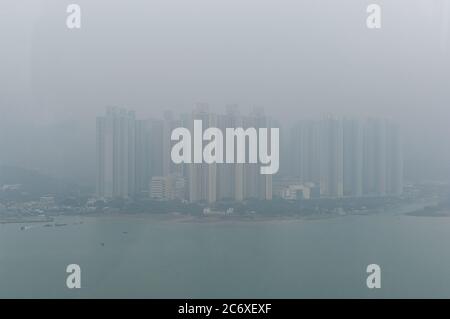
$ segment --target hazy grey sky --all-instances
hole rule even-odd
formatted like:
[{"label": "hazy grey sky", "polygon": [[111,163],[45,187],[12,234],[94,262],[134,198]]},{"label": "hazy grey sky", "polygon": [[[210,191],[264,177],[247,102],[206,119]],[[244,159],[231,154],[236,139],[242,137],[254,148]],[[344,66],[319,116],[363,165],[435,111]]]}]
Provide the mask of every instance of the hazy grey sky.
[{"label": "hazy grey sky", "polygon": [[[318,116],[328,111],[338,115],[379,116],[393,118],[403,127],[408,177],[450,178],[450,172],[450,24],[448,20],[450,8],[446,0],[321,0],[193,0],[105,1],[5,0],[0,3],[0,161],[38,169],[54,174],[88,180],[94,171],[95,116],[103,113],[105,105],[118,105],[134,108],[141,117],[158,116],[165,109],[190,111],[197,102],[209,102],[213,109],[221,110],[225,104],[236,103],[244,110],[254,106],[264,106],[267,113],[282,120]],[[66,6],[77,2],[82,7],[82,27],[79,31],[66,29]],[[379,31],[366,29],[366,6],[377,2],[382,8],[382,27]]]}]

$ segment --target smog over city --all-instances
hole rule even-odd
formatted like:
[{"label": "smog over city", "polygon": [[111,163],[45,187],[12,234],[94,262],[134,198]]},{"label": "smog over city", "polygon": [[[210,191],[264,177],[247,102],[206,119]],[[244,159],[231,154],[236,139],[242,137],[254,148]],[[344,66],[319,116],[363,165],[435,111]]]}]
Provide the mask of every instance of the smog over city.
[{"label": "smog over city", "polygon": [[[446,0],[347,0],[335,1],[246,0],[56,1],[7,0],[0,3],[0,267],[0,283],[5,281],[11,289],[0,288],[0,298],[342,298],[450,298],[450,254],[435,247],[449,238],[450,210],[450,5]],[[180,303],[178,313],[214,316],[214,308]],[[30,283],[19,274],[28,272],[29,264],[37,264],[48,272]],[[446,283],[441,285],[425,279],[432,271]],[[247,307],[248,311],[271,312],[274,306]],[[401,271],[406,264],[411,268],[411,278]],[[73,251],[65,251],[65,244],[76,242]],[[409,248],[409,256],[399,254]],[[231,306],[223,311],[239,311]],[[333,271],[325,265],[338,265]]]}]

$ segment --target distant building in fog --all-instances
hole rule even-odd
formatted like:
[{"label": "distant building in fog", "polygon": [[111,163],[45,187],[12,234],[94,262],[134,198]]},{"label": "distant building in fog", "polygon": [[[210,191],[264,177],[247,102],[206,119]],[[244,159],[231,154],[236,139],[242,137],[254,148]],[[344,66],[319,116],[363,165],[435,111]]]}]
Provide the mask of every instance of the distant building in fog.
[{"label": "distant building in fog", "polygon": [[313,182],[318,184],[320,181],[320,155],[319,145],[320,129],[319,122],[302,120],[293,125],[288,142],[289,147],[285,150],[289,153],[284,154],[288,159],[292,170],[286,174],[297,178],[302,182]]},{"label": "distant building in fog", "polygon": [[[233,164],[227,163],[217,166],[217,197],[219,200],[223,199],[227,199],[239,201],[243,200],[244,196],[243,183],[243,172],[244,164],[238,163]],[[225,133],[226,128],[238,127],[242,127],[242,117],[240,117],[237,105],[229,105],[226,109],[226,113],[222,115],[218,115],[217,123],[219,128]],[[223,154],[226,158],[226,149]]]},{"label": "distant building in fog", "polygon": [[96,192],[98,197],[106,198],[127,197],[138,195],[148,196],[151,177],[155,175],[161,175],[163,170],[162,147],[163,126],[161,121],[149,120],[136,120],[134,112],[125,109],[116,107],[107,107],[106,115],[97,117],[96,133],[97,175]]},{"label": "distant building in fog", "polygon": [[136,126],[135,114],[126,110],[108,106],[106,116],[101,117],[97,117],[97,136],[96,140],[97,150],[97,195],[100,197],[110,198],[115,197],[127,197],[135,193],[135,124]]},{"label": "distant building in fog", "polygon": [[320,136],[319,140],[320,148],[320,183],[321,195],[328,197],[343,197],[343,180],[344,176],[343,167],[343,131],[342,120],[330,116],[326,116],[320,123]]},{"label": "distant building in fog", "polygon": [[386,181],[387,185],[386,189],[388,194],[394,195],[398,195],[402,194],[403,190],[403,161],[402,142],[400,130],[398,126],[392,123],[388,123],[387,132],[387,141],[386,145],[387,151],[387,174]]},{"label": "distant building in fog", "polygon": [[364,144],[363,135],[363,126],[359,120],[348,119],[344,119],[343,124],[343,195],[357,197],[363,195],[363,148]]},{"label": "distant building in fog", "polygon": [[[105,198],[141,196],[167,200],[176,199],[185,199],[191,202],[202,201],[213,203],[219,200],[241,201],[247,199],[271,200],[273,195],[290,199],[299,197],[300,192],[303,199],[322,197],[334,198],[368,196],[401,195],[403,188],[403,169],[402,146],[399,128],[386,119],[369,119],[365,121],[328,116],[316,121],[300,120],[288,132],[280,133],[287,137],[281,156],[284,167],[282,174],[276,175],[273,186],[273,176],[260,174],[261,165],[257,163],[211,164],[203,163],[175,164],[171,159],[171,131],[177,127],[187,127],[192,133],[194,120],[202,120],[203,128],[216,127],[224,131],[228,128],[261,128],[280,127],[279,123],[266,116],[263,109],[255,109],[248,115],[242,117],[236,105],[228,106],[224,115],[212,113],[206,104],[200,104],[192,113],[176,117],[170,112],[165,112],[162,119],[137,120],[134,113],[121,108],[108,107],[104,116],[97,117],[97,196]],[[246,142],[246,153],[248,158],[249,146]]]},{"label": "distant building in fog", "polygon": [[369,119],[363,122],[355,119],[344,119],[328,116],[319,122],[311,121],[300,121],[295,124],[290,132],[290,147],[284,156],[289,157],[290,175],[302,182],[312,182],[320,185],[320,196],[336,198],[345,197],[401,195],[403,187],[403,168],[402,147],[399,128],[394,124],[385,119]]},{"label": "distant building in fog", "polygon": [[154,199],[163,200],[183,200],[185,197],[185,182],[184,178],[174,175],[167,176],[158,176],[152,177],[150,188],[150,198]]},{"label": "distant building in fog", "polygon": [[298,184],[290,185],[286,187],[281,190],[281,198],[289,200],[307,200],[311,198],[311,192],[314,186],[314,184],[310,184],[306,183],[307,184]]},{"label": "distant building in fog", "polygon": [[[243,166],[243,198],[246,199],[253,198],[263,200],[272,200],[272,175],[268,174],[269,175],[260,174],[260,163],[245,163]],[[257,132],[261,128],[265,128],[274,127],[274,123],[272,119],[266,116],[263,108],[254,108],[249,116],[243,117],[242,123],[244,129],[251,128],[249,127],[256,128]],[[248,144],[246,144],[246,154],[249,154],[250,149]]]},{"label": "distant building in fog", "polygon": [[[198,201],[205,201],[209,203],[215,202],[217,198],[216,187],[217,189],[217,164],[196,163],[188,164],[189,196],[189,201],[193,202]],[[190,132],[194,132],[193,126],[194,124],[194,120],[201,120],[204,128],[217,126],[217,116],[214,114],[209,112],[209,106],[206,104],[199,104],[196,109],[192,112],[192,116],[188,124],[188,128]],[[195,138],[195,136],[192,140],[192,144]]]},{"label": "distant building in fog", "polygon": [[366,124],[364,134],[364,182],[363,186],[365,194],[378,196],[383,195],[401,195],[403,187],[403,165],[401,141],[399,128],[394,124],[387,120],[383,119],[369,119]]}]

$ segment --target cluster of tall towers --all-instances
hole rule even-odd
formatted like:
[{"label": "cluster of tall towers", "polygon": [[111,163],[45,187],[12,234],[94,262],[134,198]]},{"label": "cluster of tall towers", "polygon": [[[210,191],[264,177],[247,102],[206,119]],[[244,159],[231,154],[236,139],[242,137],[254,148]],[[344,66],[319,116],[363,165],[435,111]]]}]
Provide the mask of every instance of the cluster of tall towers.
[{"label": "cluster of tall towers", "polygon": [[[220,164],[186,164],[189,194],[189,201],[203,200],[209,202],[225,199],[240,201],[247,198],[272,199],[272,175],[260,175],[260,164],[247,163],[233,164],[226,163]],[[255,128],[270,127],[271,120],[265,116],[263,109],[254,109],[250,115],[246,116],[241,116],[236,105],[227,106],[225,114],[220,114],[210,113],[207,105],[198,105],[191,117],[186,126],[192,131],[193,120],[202,120],[203,127],[216,127],[225,132],[226,128],[234,128],[241,127],[245,129],[251,127]],[[246,157],[250,153],[247,148]]]},{"label": "cluster of tall towers", "polygon": [[401,195],[403,187],[403,169],[402,148],[399,128],[389,120],[376,118],[364,120],[338,118],[331,116],[327,116],[318,121],[299,121],[291,129],[288,142],[292,154],[285,160],[284,174],[298,178],[300,182],[312,182],[320,186],[320,195],[326,197],[333,197],[337,198],[347,196],[355,197],[368,196]]},{"label": "cluster of tall towers", "polygon": [[[191,114],[183,114],[176,120],[170,112],[165,112],[163,120],[137,120],[134,113],[121,108],[108,107],[105,116],[97,117],[97,195],[104,198],[127,197],[149,194],[152,181],[161,183],[167,177],[184,179],[185,184],[184,198],[190,202],[205,201],[210,203],[225,199],[240,201],[249,198],[272,199],[272,175],[260,175],[260,164],[247,163],[243,164],[210,164],[202,163],[174,164],[170,157],[172,144],[171,137],[172,130],[178,127],[185,127],[193,131],[194,120],[202,120],[204,127],[216,127],[224,131],[228,127],[258,128],[273,126],[272,120],[266,117],[262,109],[255,109],[249,116],[241,116],[237,107],[233,105],[226,108],[225,114],[216,114],[209,111],[208,105],[200,103]],[[159,184],[153,188],[162,189]]]},{"label": "cluster of tall towers", "polygon": [[192,133],[194,120],[202,120],[204,127],[217,127],[223,131],[227,128],[261,128],[280,127],[279,123],[266,116],[263,109],[255,109],[248,115],[241,115],[237,107],[233,105],[227,107],[224,115],[211,112],[206,104],[200,104],[194,111],[176,118],[169,112],[164,113],[163,119],[138,120],[134,113],[121,108],[108,107],[105,115],[97,118],[97,196],[104,198],[150,196],[152,190],[161,192],[171,185],[178,185],[169,192],[190,202],[203,201],[210,203],[226,199],[237,201],[252,198],[270,200],[273,196],[272,179],[287,177],[294,179],[301,183],[313,184],[320,188],[320,196],[337,198],[346,197],[400,195],[402,191],[403,167],[402,151],[399,128],[386,119],[369,119],[365,120],[345,119],[328,116],[316,121],[299,121],[286,131],[280,128],[281,136],[280,172],[275,175],[260,175],[260,164],[254,163],[219,164],[193,163],[175,164],[171,159],[171,131],[178,127],[187,127]]}]

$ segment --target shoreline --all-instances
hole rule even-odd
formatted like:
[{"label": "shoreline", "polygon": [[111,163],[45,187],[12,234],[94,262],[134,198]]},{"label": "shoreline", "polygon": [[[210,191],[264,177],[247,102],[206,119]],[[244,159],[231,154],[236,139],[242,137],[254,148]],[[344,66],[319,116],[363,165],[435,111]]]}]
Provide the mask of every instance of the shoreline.
[{"label": "shoreline", "polygon": [[50,215],[45,218],[40,219],[31,217],[28,219],[9,219],[0,220],[0,225],[5,224],[33,224],[54,223],[69,218],[90,218],[102,220],[138,220],[154,222],[187,223],[205,224],[222,223],[248,223],[255,222],[259,223],[276,222],[288,222],[311,221],[325,220],[335,218],[353,216],[370,216],[389,213],[411,217],[450,217],[450,213],[446,214],[431,214],[420,213],[420,209],[423,209],[423,203],[419,207],[407,205],[402,207],[400,206],[393,210],[370,210],[363,212],[354,212],[344,213],[334,212],[299,215],[264,215],[258,214],[236,215],[187,215],[175,212],[169,213],[129,213],[123,212],[103,213],[99,212],[86,214]]},{"label": "shoreline", "polygon": [[19,219],[15,219],[7,220],[8,219],[2,220],[0,218],[0,224],[24,224],[29,223],[27,224],[45,223],[49,223],[54,222],[54,217],[49,217],[45,219],[22,219],[24,220],[17,218]]},{"label": "shoreline", "polygon": [[[201,224],[218,223],[250,223],[255,222],[259,223],[266,222],[281,222],[304,221],[321,220],[341,217],[352,216],[352,214],[347,214],[343,215],[335,213],[331,214],[324,214],[297,216],[216,216],[203,216],[183,215],[175,213],[157,214],[147,214],[143,213],[137,214],[120,213],[102,214],[96,213],[98,214],[80,215],[71,215],[78,217],[106,219],[114,219],[118,220],[122,219],[129,220],[143,220],[159,222],[191,223]],[[367,216],[371,214],[363,214]]]}]

